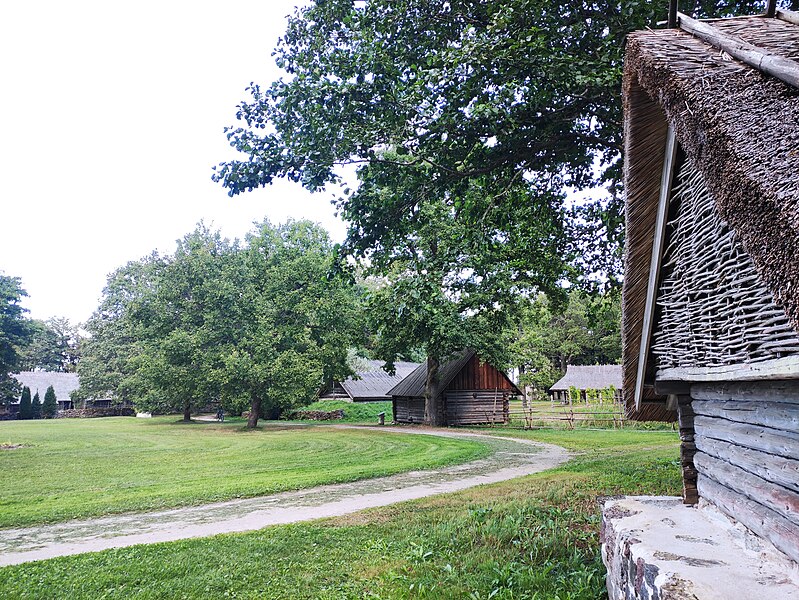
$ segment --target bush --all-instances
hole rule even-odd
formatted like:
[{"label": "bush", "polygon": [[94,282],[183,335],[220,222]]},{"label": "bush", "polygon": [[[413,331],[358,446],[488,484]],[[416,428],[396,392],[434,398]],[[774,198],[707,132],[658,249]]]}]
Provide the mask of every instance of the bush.
[{"label": "bush", "polygon": [[42,417],[48,419],[55,418],[58,409],[55,391],[52,385],[47,388],[45,395],[44,402],[41,409]]},{"label": "bush", "polygon": [[37,391],[33,398],[31,406],[32,412],[32,417],[30,418],[37,419],[42,419],[42,405],[38,391]]},{"label": "bush", "polygon": [[31,393],[29,388],[26,386],[23,388],[19,408],[18,419],[23,420],[28,420],[33,418],[31,397]]}]

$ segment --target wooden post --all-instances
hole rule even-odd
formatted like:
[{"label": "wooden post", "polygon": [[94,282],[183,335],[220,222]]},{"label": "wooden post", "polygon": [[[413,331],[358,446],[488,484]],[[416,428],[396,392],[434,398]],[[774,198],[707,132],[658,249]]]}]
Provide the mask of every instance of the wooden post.
[{"label": "wooden post", "polygon": [[770,18],[774,18],[776,13],[776,0],[768,0],[766,13],[766,17]]},{"label": "wooden post", "polygon": [[697,471],[693,461],[696,451],[694,421],[695,414],[691,404],[692,400],[690,395],[678,395],[678,416],[680,440],[680,459],[683,482],[683,503],[691,505],[697,504],[699,497],[697,487]]},{"label": "wooden post", "polygon": [[677,17],[678,11],[678,0],[670,0],[669,4],[668,19],[667,28],[676,28],[678,25],[678,21]]}]

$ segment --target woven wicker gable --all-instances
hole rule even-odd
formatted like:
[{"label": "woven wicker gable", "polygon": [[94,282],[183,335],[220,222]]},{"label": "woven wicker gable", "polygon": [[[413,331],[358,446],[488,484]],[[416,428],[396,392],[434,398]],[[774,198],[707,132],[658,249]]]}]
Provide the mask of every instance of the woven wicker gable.
[{"label": "woven wicker gable", "polygon": [[672,218],[667,227],[667,239],[657,300],[658,313],[651,348],[658,369],[678,367],[710,367],[759,362],[799,353],[799,336],[791,327],[783,309],[776,305],[772,295],[758,276],[754,263],[737,236],[719,216],[702,175],[690,159],[686,159],[678,171],[672,196]]}]

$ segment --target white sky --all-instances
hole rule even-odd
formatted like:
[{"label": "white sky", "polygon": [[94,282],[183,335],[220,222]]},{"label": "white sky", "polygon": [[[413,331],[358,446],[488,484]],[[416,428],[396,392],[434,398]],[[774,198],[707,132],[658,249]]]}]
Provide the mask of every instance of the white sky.
[{"label": "white sky", "polygon": [[0,19],[0,272],[21,278],[29,296],[25,302],[33,318],[65,316],[74,321],[85,321],[96,307],[109,272],[156,249],[171,253],[175,242],[203,219],[230,237],[241,237],[255,220],[283,221],[288,217],[309,218],[325,226],[336,241],[344,238],[345,225],[335,217],[329,194],[310,194],[297,185],[282,180],[267,188],[229,199],[221,185],[211,182],[211,166],[234,156],[222,130],[235,122],[235,105],[246,96],[244,89],[252,80],[265,85],[280,76],[270,54],[297,0],[229,0],[222,2],[171,0],[129,2],[32,0],[2,3]]}]

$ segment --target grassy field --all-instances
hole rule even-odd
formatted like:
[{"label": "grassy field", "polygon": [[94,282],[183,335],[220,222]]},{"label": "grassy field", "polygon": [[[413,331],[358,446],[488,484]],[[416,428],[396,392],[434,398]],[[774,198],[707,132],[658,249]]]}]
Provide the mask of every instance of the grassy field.
[{"label": "grassy field", "polygon": [[345,418],[334,422],[339,423],[354,423],[374,425],[378,423],[378,414],[384,412],[386,416],[386,423],[391,423],[392,419],[392,405],[391,401],[381,402],[368,402],[358,403],[335,400],[319,400],[301,409],[305,411],[331,411],[340,409],[344,410]]},{"label": "grassy field", "polygon": [[183,424],[170,417],[142,419],[118,418],[41,421],[10,421],[0,423],[0,445],[23,447],[0,450],[0,527],[9,527],[104,514],[155,509],[245,497],[462,462],[486,455],[488,447],[472,441],[358,430],[271,426],[247,432],[240,422]]},{"label": "grassy field", "polygon": [[620,494],[679,494],[678,438],[673,432],[560,430],[507,433],[562,445],[578,453],[574,460],[556,470],[489,486],[368,511],[345,517],[307,524],[273,527],[258,532],[122,549],[0,569],[0,597],[19,598],[360,598],[581,599],[605,598],[603,570],[598,552],[599,497]]}]

